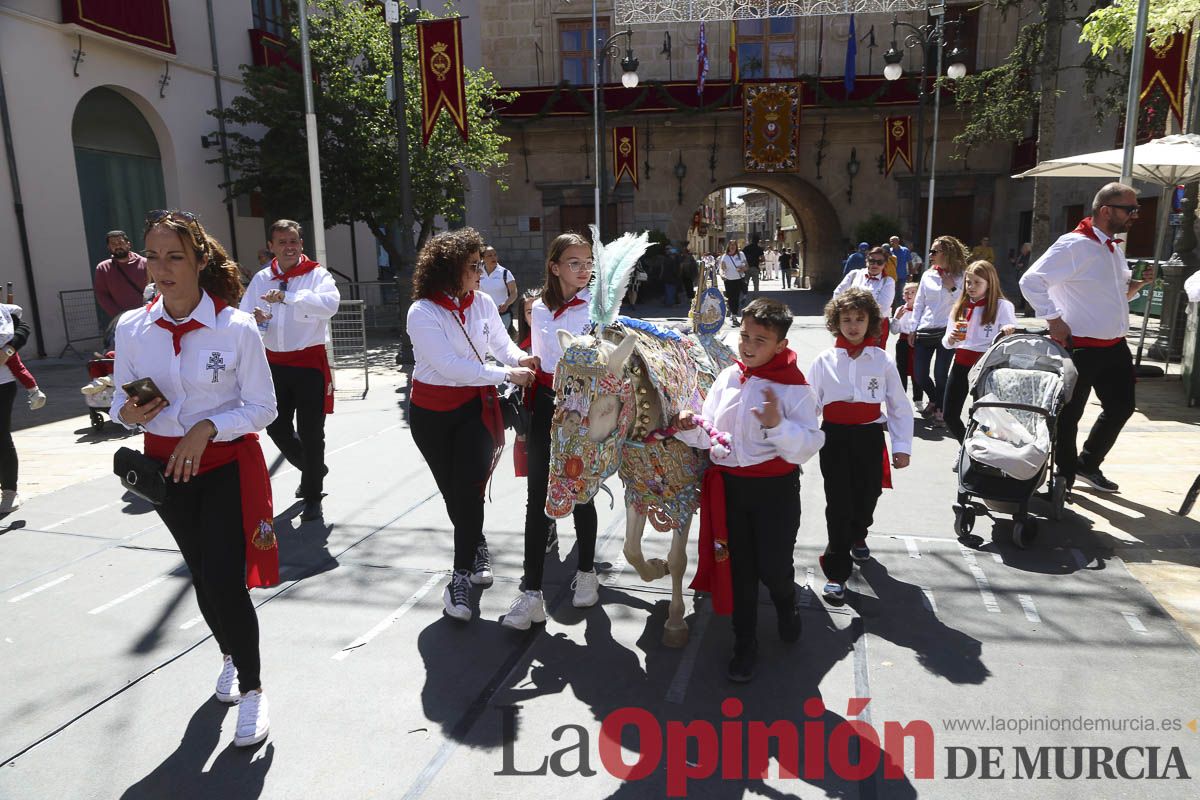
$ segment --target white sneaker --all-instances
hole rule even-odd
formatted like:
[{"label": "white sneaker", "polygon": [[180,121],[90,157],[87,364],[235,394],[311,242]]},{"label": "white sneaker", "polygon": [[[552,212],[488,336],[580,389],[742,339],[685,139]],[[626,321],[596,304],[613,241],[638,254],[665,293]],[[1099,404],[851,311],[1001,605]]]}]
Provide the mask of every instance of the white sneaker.
[{"label": "white sneaker", "polygon": [[102,378],[96,378],[80,389],[81,393],[88,395],[96,394],[102,391],[106,388]]},{"label": "white sneaker", "polygon": [[268,702],[261,689],[256,689],[242,696],[239,705],[237,726],[234,741],[234,745],[238,747],[245,747],[257,744],[267,738],[269,726]]},{"label": "white sneaker", "polygon": [[477,547],[473,566],[470,578],[472,584],[484,586],[490,586],[493,582],[493,575],[491,567],[490,554],[486,542],[481,541]]},{"label": "white sneaker", "polygon": [[28,403],[31,410],[34,411],[38,410],[45,406],[48,397],[36,386],[28,391]]},{"label": "white sneaker", "polygon": [[470,605],[470,580],[469,573],[465,570],[457,570],[452,573],[451,579],[444,591],[443,598],[446,614],[455,619],[465,622],[469,621],[472,616]]},{"label": "white sneaker", "polygon": [[599,580],[594,570],[592,571],[577,571],[575,578],[571,584],[574,591],[573,606],[577,608],[584,608],[594,606],[598,601]]},{"label": "white sneaker", "polygon": [[21,499],[16,490],[0,490],[0,514],[6,514],[14,511],[20,508],[21,504]]},{"label": "white sneaker", "polygon": [[215,695],[216,699],[222,703],[237,704],[241,699],[240,694],[236,689],[237,670],[232,661],[231,656],[225,655],[223,661],[223,665],[216,684]]},{"label": "white sneaker", "polygon": [[518,630],[528,630],[533,622],[541,623],[546,621],[546,614],[543,601],[542,591],[522,591],[512,603],[508,612],[504,617],[501,624],[506,627]]}]

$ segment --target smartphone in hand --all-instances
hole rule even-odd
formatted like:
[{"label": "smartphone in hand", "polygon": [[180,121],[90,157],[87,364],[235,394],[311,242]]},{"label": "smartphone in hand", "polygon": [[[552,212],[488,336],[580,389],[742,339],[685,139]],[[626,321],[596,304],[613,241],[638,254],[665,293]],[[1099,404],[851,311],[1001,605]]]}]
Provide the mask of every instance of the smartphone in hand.
[{"label": "smartphone in hand", "polygon": [[165,405],[169,405],[169,402],[159,388],[151,378],[145,378],[132,381],[122,386],[123,391],[130,397],[134,398],[138,405],[143,405],[156,398],[162,399]]}]

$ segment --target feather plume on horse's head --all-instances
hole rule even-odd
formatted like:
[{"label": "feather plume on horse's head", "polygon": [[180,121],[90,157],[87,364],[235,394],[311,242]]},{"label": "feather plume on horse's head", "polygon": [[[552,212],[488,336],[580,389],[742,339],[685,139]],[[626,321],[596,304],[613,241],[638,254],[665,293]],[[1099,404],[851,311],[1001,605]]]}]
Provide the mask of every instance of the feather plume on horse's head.
[{"label": "feather plume on horse's head", "polygon": [[602,244],[596,225],[591,225],[593,244],[593,259],[595,263],[595,276],[589,311],[590,320],[600,328],[614,324],[619,313],[621,302],[637,262],[650,246],[647,231],[640,234],[627,233],[607,245]]}]

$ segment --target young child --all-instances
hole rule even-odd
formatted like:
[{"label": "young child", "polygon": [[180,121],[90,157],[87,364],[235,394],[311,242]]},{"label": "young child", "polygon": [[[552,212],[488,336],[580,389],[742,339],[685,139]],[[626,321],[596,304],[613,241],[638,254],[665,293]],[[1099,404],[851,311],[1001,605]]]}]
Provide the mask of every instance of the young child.
[{"label": "young child", "polygon": [[943,339],[943,346],[954,349],[954,357],[948,379],[943,405],[945,424],[954,437],[961,443],[966,433],[961,416],[968,389],[968,378],[971,367],[977,362],[991,345],[998,332],[1007,335],[1015,330],[1016,320],[1014,304],[1002,296],[997,272],[991,262],[980,260],[970,263],[965,272],[965,290],[951,310],[950,321]]},{"label": "young child", "polygon": [[[800,466],[816,454],[826,440],[817,422],[817,404],[786,338],[793,319],[789,309],[778,301],[758,298],[744,308],[739,341],[740,362],[720,372],[709,391],[701,414],[712,428],[730,435],[731,445],[712,452],[712,466],[706,471],[701,496],[700,564],[692,588],[710,592],[715,613],[732,615],[735,645],[727,676],[735,683],[751,680],[757,657],[757,610],[760,581],[766,585],[777,612],[778,634],[785,643],[798,641],[802,627],[796,602],[792,554],[800,522]],[[677,437],[694,447],[711,448],[711,436],[697,426],[696,414],[686,409],[676,418]]]},{"label": "young child", "polygon": [[887,352],[864,341],[877,335],[881,320],[878,304],[869,292],[853,288],[828,302],[825,309],[826,327],[837,336],[834,346],[818,355],[810,369],[810,383],[822,410],[825,445],[820,452],[820,464],[824,482],[828,544],[820,562],[827,581],[823,593],[827,599],[837,602],[844,600],[845,584],[852,571],[852,561],[866,561],[871,557],[866,538],[881,490],[891,486],[884,436],[885,422],[892,444],[891,466],[900,469],[909,466],[914,414],[907,400],[896,366]]},{"label": "young child", "polygon": [[[23,363],[15,348],[3,364],[27,391],[27,401],[31,410],[35,411],[41,409],[46,403],[47,397],[40,389],[35,378]],[[0,348],[7,348],[15,335],[15,318],[19,319],[23,312],[22,307],[12,304],[0,303]]]},{"label": "young child", "polygon": [[[917,320],[912,312],[919,284],[910,281],[903,288],[903,303],[896,311],[890,328],[897,333],[895,360],[903,388],[907,391],[909,378],[913,376],[914,357],[915,351],[909,343],[907,334],[914,333]],[[914,404],[920,407],[923,393],[918,383],[913,377],[912,396]]]}]

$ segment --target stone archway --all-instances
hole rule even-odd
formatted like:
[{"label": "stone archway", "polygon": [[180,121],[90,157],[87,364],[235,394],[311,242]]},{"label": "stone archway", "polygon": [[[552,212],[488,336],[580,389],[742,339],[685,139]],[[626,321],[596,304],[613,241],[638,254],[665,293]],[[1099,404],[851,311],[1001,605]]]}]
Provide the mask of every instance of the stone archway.
[{"label": "stone archway", "polygon": [[[841,224],[837,213],[823,192],[806,180],[796,175],[783,173],[775,174],[736,173],[721,176],[706,194],[723,188],[740,186],[767,191],[779,197],[796,215],[803,234],[802,255],[811,288],[821,290],[831,290],[841,278],[841,266],[843,243]],[[679,214],[672,217],[668,235],[673,240],[685,239],[691,220],[690,211],[686,214]],[[702,198],[698,199],[689,209],[699,205]]]}]

